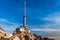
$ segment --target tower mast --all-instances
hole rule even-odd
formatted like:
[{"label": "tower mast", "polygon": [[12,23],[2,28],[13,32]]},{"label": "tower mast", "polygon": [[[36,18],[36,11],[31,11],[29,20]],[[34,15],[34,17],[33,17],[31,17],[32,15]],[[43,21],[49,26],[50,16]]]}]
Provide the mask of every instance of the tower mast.
[{"label": "tower mast", "polygon": [[24,12],[23,16],[24,14],[23,19],[23,27],[26,27],[26,1],[24,1]]}]

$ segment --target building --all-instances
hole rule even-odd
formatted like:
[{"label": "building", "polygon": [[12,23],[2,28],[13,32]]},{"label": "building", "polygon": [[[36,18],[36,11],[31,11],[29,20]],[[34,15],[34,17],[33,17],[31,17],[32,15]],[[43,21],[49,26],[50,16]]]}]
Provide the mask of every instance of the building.
[{"label": "building", "polygon": [[3,37],[4,37],[5,33],[3,29],[0,27],[0,38]]},{"label": "building", "polygon": [[30,33],[30,30],[26,27],[21,26],[17,28],[16,29],[13,34],[20,33],[20,32],[23,33],[23,32],[26,33]]},{"label": "building", "polygon": [[40,40],[41,38],[42,37],[35,34],[32,34],[29,32],[30,31],[24,28],[23,29],[19,28],[22,29],[18,32],[14,34],[13,34],[12,38],[11,36],[9,40]]},{"label": "building", "polygon": [[5,32],[0,26],[0,40],[7,40],[12,36],[9,34],[5,33]]}]

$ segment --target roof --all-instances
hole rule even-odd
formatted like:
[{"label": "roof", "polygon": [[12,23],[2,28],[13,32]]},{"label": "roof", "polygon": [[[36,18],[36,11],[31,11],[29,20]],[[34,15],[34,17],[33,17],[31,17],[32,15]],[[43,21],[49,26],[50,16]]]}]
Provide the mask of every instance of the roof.
[{"label": "roof", "polygon": [[30,30],[26,27],[20,26],[20,28],[25,28],[23,29]]},{"label": "roof", "polygon": [[0,28],[0,29],[4,31],[1,27]]}]

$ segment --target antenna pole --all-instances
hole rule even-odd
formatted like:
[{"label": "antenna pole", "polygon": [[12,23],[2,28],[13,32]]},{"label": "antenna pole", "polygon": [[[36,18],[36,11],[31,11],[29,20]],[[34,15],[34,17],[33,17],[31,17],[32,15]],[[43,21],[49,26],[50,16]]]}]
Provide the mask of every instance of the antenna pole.
[{"label": "antenna pole", "polygon": [[26,1],[24,1],[24,11],[23,22],[23,27],[26,27]]}]

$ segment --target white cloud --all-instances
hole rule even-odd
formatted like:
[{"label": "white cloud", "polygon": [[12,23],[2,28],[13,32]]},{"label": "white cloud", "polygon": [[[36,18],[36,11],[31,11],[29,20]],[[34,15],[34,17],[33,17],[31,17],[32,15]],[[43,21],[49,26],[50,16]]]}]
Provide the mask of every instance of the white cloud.
[{"label": "white cloud", "polygon": [[[39,24],[40,28],[32,28],[31,31],[37,31],[42,32],[47,34],[48,33],[52,35],[52,34],[56,34],[60,35],[60,13],[55,13],[51,14],[47,16],[42,19],[43,21],[47,22],[47,23],[40,25]],[[41,29],[41,27],[42,27],[42,28]]]},{"label": "white cloud", "polygon": [[42,19],[45,21],[46,21],[48,22],[44,25],[42,25],[46,27],[47,25],[47,28],[54,28],[58,29],[56,28],[60,29],[60,13],[54,13],[50,15],[49,15]]},{"label": "white cloud", "polygon": [[5,30],[6,33],[12,33],[16,28],[20,26],[20,24],[18,23],[11,22],[5,19],[1,18],[0,19],[0,27]]},{"label": "white cloud", "polygon": [[60,29],[53,29],[47,28],[49,29],[45,28],[34,28],[30,30],[33,31],[47,31],[51,32],[58,31],[59,33]]},{"label": "white cloud", "polygon": [[50,15],[46,17],[45,16],[44,20],[49,21],[55,22],[56,23],[60,23],[60,15],[51,15],[50,17]]}]

